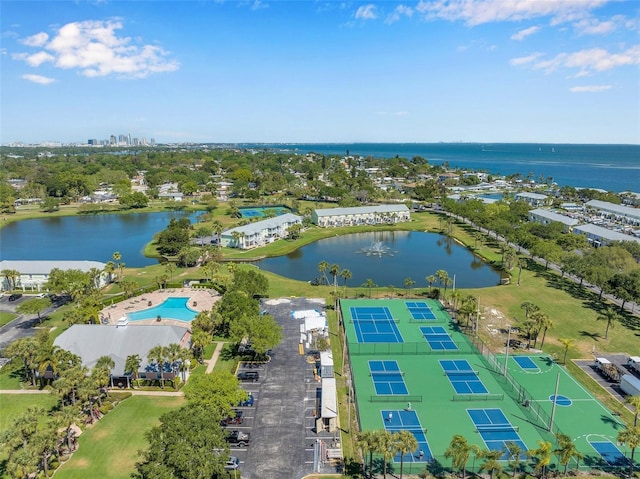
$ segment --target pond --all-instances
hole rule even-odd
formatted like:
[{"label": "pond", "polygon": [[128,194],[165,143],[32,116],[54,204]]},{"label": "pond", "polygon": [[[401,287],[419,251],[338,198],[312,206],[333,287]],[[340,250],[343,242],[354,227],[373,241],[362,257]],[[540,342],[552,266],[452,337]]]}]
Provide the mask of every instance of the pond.
[{"label": "pond", "polygon": [[159,263],[157,258],[146,258],[143,254],[144,246],[152,240],[155,234],[165,229],[172,218],[180,218],[188,215],[193,224],[200,213],[190,213],[171,211],[169,212],[122,214],[84,215],[31,219],[14,222],[0,229],[0,258],[4,260],[90,260],[104,262],[110,261],[114,252],[118,251],[127,267],[142,267]]},{"label": "pond", "polygon": [[[501,274],[489,266],[482,260],[450,237],[432,233],[402,231],[386,232],[358,233],[323,239],[303,247],[287,255],[262,260],[254,263],[261,269],[294,279],[304,281],[318,280],[321,276],[318,266],[320,262],[327,261],[329,265],[338,264],[341,271],[347,268],[353,276],[347,280],[347,287],[359,287],[369,279],[381,287],[392,286],[398,288],[405,288],[405,278],[411,278],[415,283],[414,287],[425,288],[428,284],[424,279],[441,269],[446,271],[451,279],[455,278],[455,286],[461,288],[474,288],[494,286],[500,284]],[[344,279],[338,276],[338,285],[344,285]],[[326,273],[329,281],[333,281],[328,269]],[[438,286],[437,280],[434,286]]]}]

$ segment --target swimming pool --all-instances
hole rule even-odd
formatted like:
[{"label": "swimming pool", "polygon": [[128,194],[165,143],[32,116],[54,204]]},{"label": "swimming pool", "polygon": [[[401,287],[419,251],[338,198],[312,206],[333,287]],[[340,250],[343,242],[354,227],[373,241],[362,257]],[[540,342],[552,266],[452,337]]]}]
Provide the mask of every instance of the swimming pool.
[{"label": "swimming pool", "polygon": [[197,316],[198,312],[189,308],[187,304],[190,298],[184,297],[173,297],[167,299],[159,305],[143,310],[135,312],[127,313],[127,317],[129,321],[133,321],[151,319],[157,319],[159,315],[163,319],[172,319],[180,321],[190,322]]}]

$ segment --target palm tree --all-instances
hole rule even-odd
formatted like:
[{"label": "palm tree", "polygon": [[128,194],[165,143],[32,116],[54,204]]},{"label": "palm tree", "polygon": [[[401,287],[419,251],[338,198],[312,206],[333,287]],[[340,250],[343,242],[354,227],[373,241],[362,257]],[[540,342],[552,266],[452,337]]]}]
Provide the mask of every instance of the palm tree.
[{"label": "palm tree", "polygon": [[383,478],[386,479],[387,467],[388,460],[393,456],[394,452],[394,439],[393,435],[390,431],[386,430],[382,430],[377,434],[377,438],[375,451],[383,456]]},{"label": "palm tree", "polygon": [[[132,380],[137,379],[139,370],[142,362],[141,356],[135,354],[127,356],[125,363],[125,374],[130,376]],[[133,381],[131,384],[133,388]]]},{"label": "palm tree", "polygon": [[164,366],[166,355],[166,348],[160,345],[158,345],[150,349],[148,355],[148,359],[155,362],[157,366],[161,383],[161,388],[164,389]]},{"label": "palm tree", "polygon": [[[544,328],[545,324],[549,324],[550,320],[547,314],[542,312],[538,310],[531,314],[530,319],[536,324],[536,328],[534,332],[534,349],[536,346],[538,337],[542,329]],[[546,334],[546,328],[545,331]]]},{"label": "palm tree", "polygon": [[533,303],[528,301],[524,301],[520,306],[525,312],[525,321],[529,320],[529,315],[534,312],[539,311],[539,307]]},{"label": "palm tree", "polygon": [[122,257],[120,252],[116,251],[115,251],[112,256],[114,263],[115,268],[119,270],[118,279],[120,279],[122,271],[122,270],[119,263]]},{"label": "palm tree", "polygon": [[444,457],[452,459],[452,469],[461,471],[463,479],[465,478],[466,466],[470,456],[471,448],[466,439],[461,435],[454,435],[448,447],[445,452]]},{"label": "palm tree", "polygon": [[627,397],[626,402],[633,406],[634,408],[634,426],[638,426],[638,418],[640,414],[640,396],[636,395],[637,396],[631,396]]},{"label": "palm tree", "polygon": [[337,293],[337,277],[340,271],[340,268],[338,264],[332,264],[329,271],[333,279],[334,289],[334,293]]},{"label": "palm tree", "polygon": [[77,406],[63,406],[54,413],[54,419],[61,427],[65,428],[65,434],[64,438],[68,451],[72,452],[75,447],[76,442],[72,427],[74,423],[81,421],[81,412]]},{"label": "palm tree", "polygon": [[408,296],[406,297],[411,297],[412,288],[415,283],[416,283],[411,277],[407,277],[404,281],[404,285],[408,292]]},{"label": "palm tree", "polygon": [[550,464],[552,452],[552,444],[549,442],[538,440],[539,447],[528,451],[528,455],[535,460],[534,470],[540,474],[539,478],[544,479],[548,465]]},{"label": "palm tree", "polygon": [[215,235],[216,235],[217,239],[217,244],[221,243],[220,242],[220,237],[222,232],[224,228],[222,224],[219,220],[214,220],[212,224],[212,230]]},{"label": "palm tree", "polygon": [[6,278],[9,292],[10,291],[16,289],[17,279],[19,276],[20,278],[20,273],[16,270],[9,269],[5,269],[0,272],[0,274]]},{"label": "palm tree", "polygon": [[435,276],[437,277],[441,287],[445,286],[446,282],[446,280],[449,276],[446,270],[441,269],[436,271]]},{"label": "palm tree", "polygon": [[523,451],[519,444],[513,441],[506,442],[508,456],[507,461],[512,470],[512,477],[516,478],[515,477],[518,471]]},{"label": "palm tree", "polygon": [[369,298],[371,298],[372,294],[372,288],[373,288],[377,287],[377,283],[376,285],[371,278],[367,278],[367,280],[362,285],[362,287],[368,288],[369,292]]},{"label": "palm tree", "polygon": [[543,332],[540,349],[542,349],[543,348],[547,330],[550,328],[553,328],[554,325],[551,319],[546,314],[542,313],[541,321],[540,322]]},{"label": "palm tree", "polygon": [[357,434],[357,443],[362,449],[364,453],[364,471],[366,474],[367,468],[366,455],[368,451],[369,459],[369,475],[373,474],[372,473],[372,466],[373,454],[376,446],[377,438],[377,431],[365,430]]},{"label": "palm tree", "polygon": [[326,261],[321,261],[318,265],[318,269],[321,274],[324,281],[328,286],[329,282],[329,281],[326,275],[326,272],[329,268],[329,263]]},{"label": "palm tree", "polygon": [[343,269],[340,273],[341,278],[344,280],[343,289],[343,294],[346,298],[346,288],[347,280],[351,278],[353,276],[352,275],[351,271],[347,269]]},{"label": "palm tree", "polygon": [[608,333],[609,329],[614,327],[615,322],[620,319],[619,313],[612,308],[608,307],[603,310],[599,316],[597,316],[596,320],[601,321],[606,321],[605,339],[609,338],[608,337]]},{"label": "palm tree", "polygon": [[168,263],[167,263],[165,267],[165,271],[169,276],[170,281],[172,281],[174,272],[175,272],[177,268],[175,264],[170,262]]},{"label": "palm tree", "polygon": [[631,452],[629,460],[629,477],[633,477],[634,462],[634,458],[635,450],[640,444],[640,426],[635,425],[626,428],[618,433],[617,440],[618,442],[623,444],[630,448]]},{"label": "palm tree", "polygon": [[502,472],[502,466],[500,462],[501,457],[505,454],[503,449],[497,450],[483,451],[479,457],[485,460],[480,466],[479,471],[487,470],[490,475],[490,479],[493,479],[494,473],[498,473],[499,476]]},{"label": "palm tree", "polygon": [[94,376],[100,388],[105,387],[108,385],[112,370],[115,366],[115,361],[109,356],[106,355],[99,357],[92,371],[92,375]]},{"label": "palm tree", "polygon": [[433,275],[430,275],[426,277],[425,280],[428,284],[429,289],[429,293],[431,293],[433,284],[437,279],[437,277]]},{"label": "palm tree", "polygon": [[568,338],[559,338],[559,342],[563,345],[563,364],[566,364],[566,360],[568,352],[568,351],[573,344],[574,343],[574,339]]},{"label": "palm tree", "polygon": [[557,446],[553,452],[558,458],[559,464],[564,466],[563,476],[566,476],[569,463],[573,458],[582,458],[583,454],[578,451],[571,437],[561,433],[556,434]]},{"label": "palm tree", "polygon": [[409,431],[405,430],[402,430],[393,434],[395,442],[395,447],[394,445],[395,452],[400,452],[400,479],[402,479],[403,475],[403,471],[404,455],[410,452],[415,451],[418,446],[418,442],[413,434]]}]

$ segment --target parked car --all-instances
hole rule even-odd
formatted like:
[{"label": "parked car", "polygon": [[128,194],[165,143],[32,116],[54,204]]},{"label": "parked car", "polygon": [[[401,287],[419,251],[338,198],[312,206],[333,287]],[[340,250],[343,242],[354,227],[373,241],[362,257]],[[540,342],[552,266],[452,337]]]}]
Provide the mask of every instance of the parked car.
[{"label": "parked car", "polygon": [[249,393],[247,399],[243,401],[240,401],[238,404],[239,407],[252,407],[254,404],[255,399],[252,393]]},{"label": "parked car", "polygon": [[246,371],[238,373],[237,378],[241,381],[248,381],[257,382],[259,379],[259,373],[256,371]]},{"label": "parked car", "polygon": [[230,456],[226,463],[225,468],[225,470],[237,470],[239,467],[239,463],[240,463],[239,459],[235,456]]},{"label": "parked car", "polygon": [[226,439],[228,443],[232,446],[237,447],[247,447],[250,443],[250,433],[236,430],[232,430],[228,435]]},{"label": "parked car", "polygon": [[226,426],[236,424],[242,424],[244,419],[243,418],[243,412],[239,410],[234,410],[232,414],[225,419],[222,420],[221,423],[222,426]]},{"label": "parked car", "polygon": [[10,301],[15,301],[22,297],[23,296],[22,293],[13,293],[15,294],[11,294],[8,299]]}]

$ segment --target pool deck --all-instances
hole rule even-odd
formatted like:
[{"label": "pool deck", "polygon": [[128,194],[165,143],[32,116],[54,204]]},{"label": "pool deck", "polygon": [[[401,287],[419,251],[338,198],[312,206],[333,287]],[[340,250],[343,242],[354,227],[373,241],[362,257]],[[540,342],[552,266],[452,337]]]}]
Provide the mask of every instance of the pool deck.
[{"label": "pool deck", "polygon": [[[100,312],[100,317],[104,324],[117,324],[118,320],[123,317],[128,313],[144,310],[159,305],[168,298],[175,297],[185,297],[189,298],[188,303],[189,308],[199,312],[204,311],[210,311],[214,305],[221,297],[216,291],[207,289],[177,288],[169,289],[159,290],[128,299],[104,308]],[[141,320],[131,321],[131,324],[155,324],[188,326],[190,321],[173,320],[169,318],[164,318],[159,322],[155,319]]]}]

